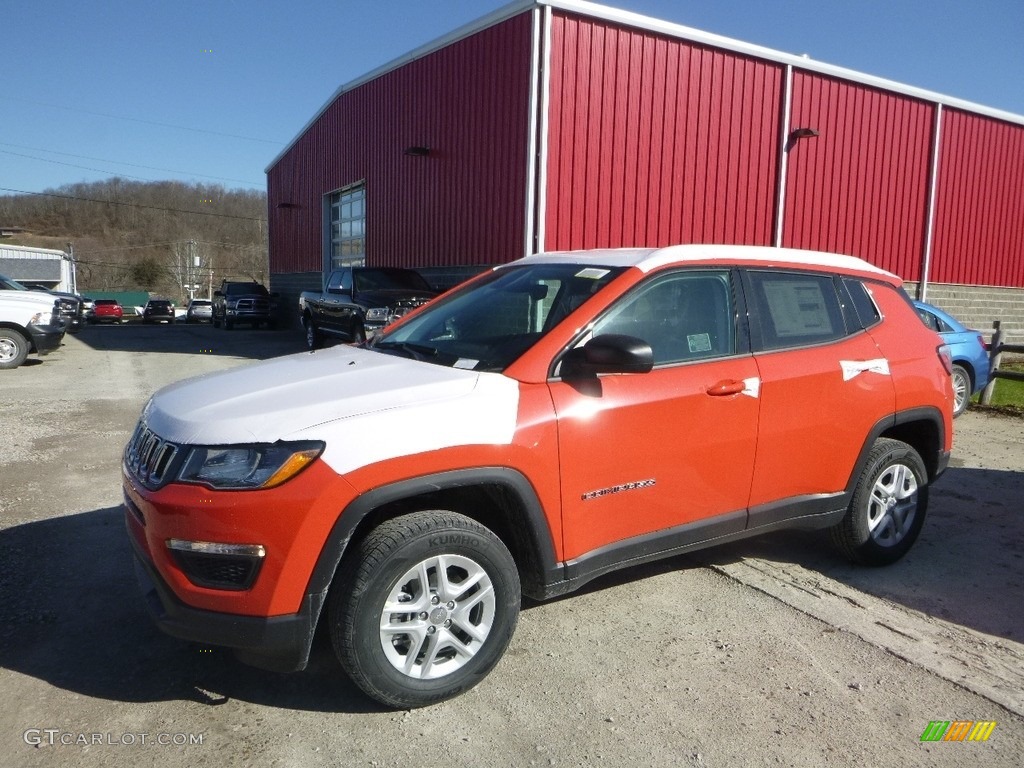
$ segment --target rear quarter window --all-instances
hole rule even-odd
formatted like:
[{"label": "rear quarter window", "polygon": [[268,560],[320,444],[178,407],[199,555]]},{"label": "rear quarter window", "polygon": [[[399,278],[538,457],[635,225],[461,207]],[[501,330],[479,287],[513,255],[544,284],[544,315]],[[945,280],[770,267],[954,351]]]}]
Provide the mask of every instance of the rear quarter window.
[{"label": "rear quarter window", "polygon": [[862,327],[867,329],[881,320],[881,315],[871,295],[870,288],[861,281],[853,278],[845,278],[843,282]]}]

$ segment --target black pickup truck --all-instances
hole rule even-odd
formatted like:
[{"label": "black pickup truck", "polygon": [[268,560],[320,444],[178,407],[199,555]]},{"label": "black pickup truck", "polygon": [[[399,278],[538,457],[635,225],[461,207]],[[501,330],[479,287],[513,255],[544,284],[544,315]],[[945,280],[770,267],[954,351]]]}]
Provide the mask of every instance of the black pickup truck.
[{"label": "black pickup truck", "polygon": [[220,290],[214,292],[212,311],[212,323],[215,328],[223,327],[229,331],[236,323],[250,324],[256,329],[262,324],[269,328],[276,327],[276,294],[271,294],[266,287],[256,281],[235,281],[225,280],[222,284]]},{"label": "black pickup truck", "polygon": [[397,318],[434,298],[437,294],[419,273],[410,269],[386,267],[346,267],[331,272],[321,293],[303,292],[299,299],[299,310],[309,349],[317,349],[327,335],[355,343],[361,343]]}]

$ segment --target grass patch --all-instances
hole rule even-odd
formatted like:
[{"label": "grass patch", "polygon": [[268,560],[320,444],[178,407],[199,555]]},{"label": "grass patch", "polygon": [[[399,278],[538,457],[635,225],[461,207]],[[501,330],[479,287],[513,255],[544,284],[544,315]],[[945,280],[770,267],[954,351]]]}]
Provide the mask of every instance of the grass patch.
[{"label": "grass patch", "polygon": [[[990,405],[1002,410],[1024,416],[1024,382],[1001,379],[996,379]],[[1007,364],[1003,363],[1001,370],[1009,370],[1024,373],[1024,363],[1017,363]]]}]

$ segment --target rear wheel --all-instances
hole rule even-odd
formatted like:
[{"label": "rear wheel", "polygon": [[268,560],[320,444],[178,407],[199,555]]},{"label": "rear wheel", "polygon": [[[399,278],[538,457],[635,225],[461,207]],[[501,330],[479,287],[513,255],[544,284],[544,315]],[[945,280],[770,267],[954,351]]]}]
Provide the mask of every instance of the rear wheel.
[{"label": "rear wheel", "polygon": [[967,408],[970,401],[972,389],[972,383],[970,374],[964,367],[958,364],[954,364],[952,371],[952,383],[954,395],[954,407],[953,416],[956,417],[963,413]]},{"label": "rear wheel", "polygon": [[364,692],[381,703],[398,708],[415,708],[451,698],[478,684],[501,658],[515,629],[521,601],[520,579],[510,552],[490,530],[468,518],[445,510],[414,513],[386,522],[375,528],[350,556],[332,586],[329,607],[330,634],[335,651],[345,671]]},{"label": "rear wheel", "polygon": [[29,352],[28,340],[19,332],[10,328],[0,328],[0,369],[12,369],[21,365],[26,359]]},{"label": "rear wheel", "polygon": [[852,501],[842,521],[831,529],[832,541],[852,561],[867,565],[888,565],[900,559],[914,544],[924,523],[928,500],[928,475],[919,454],[908,443],[881,437],[875,442],[855,489]]}]

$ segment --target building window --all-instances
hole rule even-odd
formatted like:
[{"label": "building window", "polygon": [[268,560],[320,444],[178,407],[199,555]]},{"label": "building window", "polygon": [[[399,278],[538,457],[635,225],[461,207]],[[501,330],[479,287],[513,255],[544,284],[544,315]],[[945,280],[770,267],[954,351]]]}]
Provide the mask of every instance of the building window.
[{"label": "building window", "polygon": [[365,225],[366,215],[365,184],[360,184],[349,187],[329,196],[330,225],[330,259],[331,269],[349,266],[361,266],[365,264]]}]

